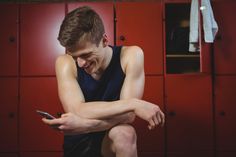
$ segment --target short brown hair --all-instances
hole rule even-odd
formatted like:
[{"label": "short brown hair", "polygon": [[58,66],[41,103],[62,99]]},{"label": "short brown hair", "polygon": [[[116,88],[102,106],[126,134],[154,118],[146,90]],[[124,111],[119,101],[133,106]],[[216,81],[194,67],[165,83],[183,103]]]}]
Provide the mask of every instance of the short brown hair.
[{"label": "short brown hair", "polygon": [[103,23],[100,17],[94,10],[87,6],[83,6],[76,9],[68,13],[65,17],[60,27],[60,29],[58,39],[61,45],[65,47],[67,51],[72,52],[77,51],[78,47],[84,44],[88,41],[98,46],[105,32]]}]

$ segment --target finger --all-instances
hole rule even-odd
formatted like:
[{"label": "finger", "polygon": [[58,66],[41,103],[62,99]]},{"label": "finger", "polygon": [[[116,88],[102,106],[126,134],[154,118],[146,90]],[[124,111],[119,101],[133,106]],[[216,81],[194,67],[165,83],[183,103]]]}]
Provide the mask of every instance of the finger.
[{"label": "finger", "polygon": [[42,118],[42,120],[45,124],[49,124],[49,126],[51,122],[52,121],[45,118]]},{"label": "finger", "polygon": [[53,130],[61,131],[59,128],[61,125],[51,125],[51,128],[55,129]]},{"label": "finger", "polygon": [[150,121],[149,119],[149,124],[152,130],[155,126],[155,123],[153,119],[151,119]]},{"label": "finger", "polygon": [[59,129],[62,133],[66,134],[70,134],[70,131],[66,125],[62,125],[58,127],[58,131]]},{"label": "finger", "polygon": [[148,128],[149,130],[153,130],[155,127],[156,126],[151,126],[149,123]]},{"label": "finger", "polygon": [[62,114],[61,117],[64,118],[62,117],[67,117],[68,115],[68,113],[64,113],[66,114]]},{"label": "finger", "polygon": [[63,125],[61,125],[57,128],[62,131],[65,130],[65,126]]},{"label": "finger", "polygon": [[159,111],[157,116],[158,116],[159,123],[160,123],[162,127],[164,124],[164,118],[165,120],[163,112]]},{"label": "finger", "polygon": [[156,113],[156,116],[155,114],[154,119],[155,125],[158,125],[160,123],[160,119],[158,115],[158,113]]},{"label": "finger", "polygon": [[58,127],[58,131],[62,132],[60,133],[65,133],[64,126],[65,125],[61,125]]},{"label": "finger", "polygon": [[55,119],[51,119],[51,120],[44,118],[43,117],[42,121],[47,124],[50,125],[61,125],[62,123],[62,122],[61,118]]},{"label": "finger", "polygon": [[153,119],[149,120],[149,125],[153,127],[154,125],[155,127],[155,123]]},{"label": "finger", "polygon": [[161,124],[162,123],[161,114],[160,112],[157,112],[157,116],[156,114],[158,121],[158,123]]},{"label": "finger", "polygon": [[161,123],[162,121],[161,126],[163,127],[165,123],[165,116],[163,112],[161,112]]}]

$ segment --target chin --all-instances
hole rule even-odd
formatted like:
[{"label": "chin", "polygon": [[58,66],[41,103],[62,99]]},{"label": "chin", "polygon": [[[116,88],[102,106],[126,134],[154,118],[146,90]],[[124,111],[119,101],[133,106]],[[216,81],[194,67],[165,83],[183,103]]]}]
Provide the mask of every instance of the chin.
[{"label": "chin", "polygon": [[87,70],[89,73],[90,74],[96,73],[98,69],[97,68],[94,64],[91,64],[88,70]]},{"label": "chin", "polygon": [[92,74],[91,70],[87,69],[84,69],[84,70],[86,73],[91,75]]},{"label": "chin", "polygon": [[86,72],[87,73],[91,75],[91,73],[92,75],[95,71],[96,70],[91,67],[87,68],[89,69],[84,69]]}]

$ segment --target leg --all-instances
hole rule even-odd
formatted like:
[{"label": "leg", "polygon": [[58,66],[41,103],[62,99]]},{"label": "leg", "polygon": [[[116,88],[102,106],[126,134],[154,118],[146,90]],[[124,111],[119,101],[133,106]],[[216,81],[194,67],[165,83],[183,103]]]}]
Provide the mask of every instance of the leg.
[{"label": "leg", "polygon": [[136,141],[137,139],[135,129],[131,126],[127,124],[122,124],[117,126],[116,126],[111,129],[110,130],[104,138],[102,146],[102,153],[104,157],[137,157],[137,152]]}]

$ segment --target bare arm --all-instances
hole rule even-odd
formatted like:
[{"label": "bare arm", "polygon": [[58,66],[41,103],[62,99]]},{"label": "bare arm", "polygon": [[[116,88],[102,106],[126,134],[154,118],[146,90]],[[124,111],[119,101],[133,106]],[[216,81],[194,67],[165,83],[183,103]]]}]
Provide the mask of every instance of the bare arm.
[{"label": "bare arm", "polygon": [[[67,113],[62,115],[61,118],[50,120],[43,118],[43,122],[51,126],[56,129],[58,129],[62,131],[66,134],[71,134],[86,133],[100,131],[106,130],[120,123],[130,123],[134,120],[134,116],[132,114],[128,113],[123,114],[114,116],[111,118],[101,119],[103,120],[88,118],[82,117],[78,114],[75,112],[73,112],[73,109],[77,110],[75,106],[67,106],[62,103],[64,108]],[[76,83],[72,77],[70,81],[68,78],[67,82],[64,82],[64,88],[62,87],[63,90],[68,91],[66,90],[71,91],[75,87],[79,87],[77,81]],[[64,74],[70,70],[70,62],[66,62],[68,63],[62,68],[58,70],[62,70],[63,75]],[[57,60],[57,66],[59,61],[60,62],[64,60],[68,61],[71,58],[68,56],[63,56]],[[83,95],[74,95],[72,91],[68,97],[77,97],[83,101],[84,101]],[[59,91],[60,94],[60,98],[63,97],[64,92],[60,93],[60,89]],[[58,80],[59,89],[61,88],[60,84],[60,80]],[[72,69],[71,72],[75,72],[76,69]],[[76,72],[71,74],[76,75]],[[59,78],[57,72],[57,79]],[[72,99],[71,103],[72,103],[74,99]],[[65,77],[66,75],[65,76],[61,76],[61,77]],[[67,100],[63,100],[66,101],[67,103]],[[61,74],[60,71],[59,74]]]},{"label": "bare arm", "polygon": [[131,102],[130,101],[129,99],[125,99],[111,102],[100,101],[96,102],[85,102],[83,94],[76,79],[77,75],[76,67],[74,63],[74,60],[68,56],[63,56],[57,60],[56,65],[56,73],[57,77],[58,85],[59,96],[62,103],[65,111],[68,112],[76,113],[83,117],[87,118],[96,119],[103,119],[110,118],[113,116],[122,114],[134,110],[134,107],[131,105],[127,105]]},{"label": "bare arm", "polygon": [[[149,125],[148,126],[149,129],[153,129],[154,127],[160,123],[163,125],[164,123],[164,115],[158,106],[142,100],[139,99],[141,99],[143,95],[145,78],[144,67],[144,58],[142,50],[138,47],[134,46],[131,47],[131,52],[125,53],[124,54],[129,55],[122,60],[124,63],[121,65],[127,65],[125,69],[126,77],[125,81],[122,88],[121,94],[121,98],[124,99],[136,98],[138,99],[133,99],[133,104],[137,106],[134,111],[134,113],[144,120],[148,121]],[[147,111],[149,112],[144,112]]]},{"label": "bare arm", "polygon": [[89,133],[94,132],[107,130],[116,125],[122,123],[128,123],[132,122],[132,117],[130,118],[129,119],[130,115],[126,114],[115,116],[111,119],[102,120],[83,118],[81,117],[76,114],[70,112],[62,115],[61,118],[60,118],[49,120],[45,118],[42,119],[43,122],[49,125],[53,128],[57,130],[63,131],[65,134],[69,134],[71,135],[76,134]]},{"label": "bare arm", "polygon": [[[98,101],[100,102],[85,102],[84,99],[83,94],[76,80],[77,74],[76,65],[75,67],[74,60],[69,56],[64,56],[58,59],[56,65],[56,72],[58,83],[59,96],[66,112],[70,112],[75,113],[85,118],[96,119],[108,119],[118,115],[133,112],[138,116],[143,119],[149,122],[150,126],[155,126],[160,122],[164,122],[164,114],[160,111],[159,107],[151,103],[142,100],[136,99],[142,97],[143,92],[144,80],[143,61],[142,50],[137,47],[132,47],[129,51],[129,55],[125,57],[122,61],[127,62],[123,68],[125,70],[126,76],[122,89],[120,96],[122,100],[110,102]],[[158,111],[160,114],[157,115]]]},{"label": "bare arm", "polygon": [[[120,98],[122,100],[111,102],[100,102],[86,103],[86,106],[97,103],[91,107],[80,107],[85,104],[83,95],[79,86],[76,79],[76,68],[73,60],[71,60],[70,56],[66,56],[60,57],[57,61],[56,66],[57,78],[58,82],[59,94],[61,100],[64,108],[67,113],[60,118],[52,120],[43,119],[44,122],[52,126],[57,125],[60,130],[67,134],[73,134],[93,132],[105,130],[110,128],[118,124],[123,123],[129,123],[133,122],[135,115],[149,122],[149,129],[153,128],[160,123],[164,123],[164,115],[156,105],[140,100],[143,94],[144,84],[144,76],[143,55],[142,50],[137,47],[131,47],[128,52],[128,48],[123,48],[124,50],[121,56],[122,68],[126,74],[126,77],[121,91]],[[105,106],[108,110],[103,110]],[[81,105],[78,107],[77,105]]]},{"label": "bare arm", "polygon": [[[121,123],[132,123],[136,115],[132,112],[127,112],[110,117],[104,118],[104,116],[102,120],[91,118],[81,117],[81,115],[77,113],[77,105],[72,105],[78,103],[76,102],[81,102],[85,103],[84,98],[76,79],[76,68],[74,65],[74,60],[71,60],[70,56],[64,55],[66,56],[60,57],[57,61],[56,66],[57,78],[58,82],[59,94],[61,100],[64,108],[67,113],[63,114],[61,118],[51,120],[43,119],[43,122],[49,125],[54,126],[54,128],[58,129],[62,131],[66,134],[71,134],[86,133],[100,131],[109,129],[114,126]],[[133,75],[127,75],[126,80],[122,89],[120,96],[121,99],[126,99],[134,97],[141,98],[143,92],[143,88],[140,89],[138,93],[132,92],[130,87],[135,86],[135,82],[139,82],[143,87],[144,79],[143,73],[140,73],[136,80],[132,81],[131,76]],[[123,60],[122,61],[122,65],[124,65],[122,68],[126,70],[126,65],[129,59],[122,55]],[[143,63],[143,59],[141,55],[140,66],[142,67]],[[108,102],[95,102],[96,104],[101,103],[108,104]],[[127,69],[128,71],[133,69]],[[71,90],[73,92],[67,92]],[[87,105],[92,103],[86,103]],[[143,70],[141,67],[141,71]],[[77,91],[77,93],[73,91]],[[129,57],[132,58],[132,56]],[[109,104],[110,107],[110,101]]]}]

